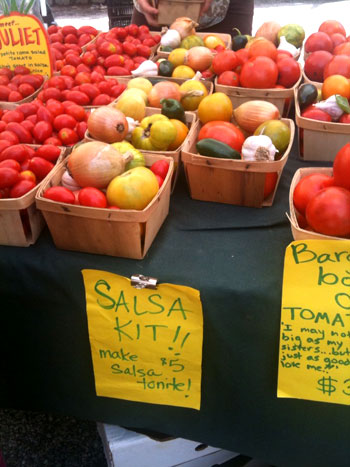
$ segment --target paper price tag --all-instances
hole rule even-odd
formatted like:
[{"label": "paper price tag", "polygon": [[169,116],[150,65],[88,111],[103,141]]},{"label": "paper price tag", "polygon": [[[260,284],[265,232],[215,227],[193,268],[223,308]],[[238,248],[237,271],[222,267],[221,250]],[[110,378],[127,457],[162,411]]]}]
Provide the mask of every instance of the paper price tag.
[{"label": "paper price tag", "polygon": [[89,335],[97,395],[151,403],[188,407],[199,409],[200,403],[203,325],[202,308],[198,291],[188,287],[169,284],[160,284],[156,290],[133,288],[128,278],[103,271],[93,270],[83,270],[86,298]]},{"label": "paper price tag", "polygon": [[281,318],[278,384],[278,397],[288,397],[350,405],[350,242],[334,240],[307,240],[293,242],[286,248],[284,270]]}]

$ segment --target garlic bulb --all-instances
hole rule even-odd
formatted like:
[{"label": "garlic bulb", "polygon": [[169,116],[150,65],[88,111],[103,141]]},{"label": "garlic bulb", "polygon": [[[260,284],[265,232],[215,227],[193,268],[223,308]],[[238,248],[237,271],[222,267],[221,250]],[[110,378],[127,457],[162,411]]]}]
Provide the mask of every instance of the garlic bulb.
[{"label": "garlic bulb", "polygon": [[73,191],[79,190],[81,188],[71,175],[69,173],[66,169],[61,178],[61,185],[64,187],[69,189]]},{"label": "garlic bulb", "polygon": [[161,45],[165,47],[167,46],[173,48],[173,49],[179,47],[179,46],[181,42],[181,38],[180,34],[177,30],[173,29],[168,29],[165,33],[161,38]]},{"label": "garlic bulb", "polygon": [[158,73],[158,67],[156,63],[155,63],[151,60],[145,60],[145,61],[141,63],[137,69],[131,71],[132,76],[156,76]]},{"label": "garlic bulb", "polygon": [[273,161],[276,153],[278,151],[272,142],[271,138],[265,135],[260,135],[256,136],[250,136],[246,138],[243,144],[241,152],[242,158],[243,160],[258,161]]},{"label": "garlic bulb", "polygon": [[314,106],[324,111],[330,115],[332,119],[332,121],[337,121],[342,116],[344,112],[338,104],[336,95],[331,96],[325,100],[314,104]]},{"label": "garlic bulb", "polygon": [[130,117],[126,117],[128,124],[128,132],[125,138],[126,140],[131,141],[131,136],[134,129],[138,126],[139,126],[139,121],[134,119]]},{"label": "garlic bulb", "polygon": [[298,56],[299,55],[299,51],[294,45],[290,43],[286,40],[285,36],[281,36],[280,38],[280,42],[278,48],[278,50],[284,50],[290,52],[294,58]]}]

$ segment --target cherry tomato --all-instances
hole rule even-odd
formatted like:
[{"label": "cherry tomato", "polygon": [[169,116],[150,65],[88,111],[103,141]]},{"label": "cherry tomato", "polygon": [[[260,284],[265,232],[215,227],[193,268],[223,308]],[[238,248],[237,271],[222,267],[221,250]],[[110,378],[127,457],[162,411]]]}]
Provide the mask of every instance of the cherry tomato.
[{"label": "cherry tomato", "polygon": [[271,58],[263,56],[257,56],[257,57],[250,59],[245,63],[243,64],[242,69],[240,75],[240,82],[242,87],[251,88],[263,89],[272,88],[276,85],[278,77],[278,70],[277,65]]},{"label": "cherry tomato", "polygon": [[103,208],[107,208],[107,199],[104,193],[100,190],[96,188],[92,187],[84,187],[79,191],[78,200],[80,205],[92,207]]},{"label": "cherry tomato", "polygon": [[150,166],[150,170],[156,175],[157,175],[163,179],[165,179],[169,169],[169,164],[167,161],[163,160],[159,160],[155,162]]},{"label": "cherry tomato", "polygon": [[10,197],[13,198],[17,198],[21,197],[33,189],[36,185],[33,181],[27,180],[20,180],[13,186],[10,192]]},{"label": "cherry tomato", "polygon": [[333,173],[335,185],[350,189],[350,143],[348,143],[340,149],[336,155],[333,164]]},{"label": "cherry tomato", "polygon": [[325,174],[315,173],[310,175],[303,177],[297,184],[294,190],[293,197],[294,206],[300,214],[305,214],[306,207],[309,202],[318,192],[327,187],[334,185],[334,178]]},{"label": "cherry tomato", "polygon": [[308,224],[316,232],[326,235],[342,237],[348,237],[350,234],[350,192],[344,188],[340,187],[332,186],[319,191],[309,202],[306,208],[306,219]]},{"label": "cherry tomato", "polygon": [[64,203],[73,204],[75,203],[75,197],[72,191],[65,187],[61,186],[55,186],[53,187],[47,188],[43,194],[43,197],[47,199],[51,199],[51,200]]}]

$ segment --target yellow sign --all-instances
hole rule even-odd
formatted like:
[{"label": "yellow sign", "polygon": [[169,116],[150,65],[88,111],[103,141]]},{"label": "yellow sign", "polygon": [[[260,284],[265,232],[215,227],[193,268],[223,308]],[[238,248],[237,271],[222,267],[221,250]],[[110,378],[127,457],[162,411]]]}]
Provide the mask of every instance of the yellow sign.
[{"label": "yellow sign", "polygon": [[24,15],[17,12],[13,12],[7,16],[0,16],[0,67],[8,67],[13,70],[17,65],[25,66],[31,70],[31,73],[52,76],[53,64],[49,46],[48,36],[42,23],[34,15]]},{"label": "yellow sign", "polygon": [[284,270],[279,355],[278,396],[350,405],[350,241],[326,240],[293,241],[286,250]]},{"label": "yellow sign", "polygon": [[169,284],[159,284],[156,290],[134,288],[128,278],[98,270],[83,270],[86,298],[89,335],[95,379],[96,394],[102,396],[158,404],[172,405],[200,409],[203,320],[199,291],[188,287]]}]

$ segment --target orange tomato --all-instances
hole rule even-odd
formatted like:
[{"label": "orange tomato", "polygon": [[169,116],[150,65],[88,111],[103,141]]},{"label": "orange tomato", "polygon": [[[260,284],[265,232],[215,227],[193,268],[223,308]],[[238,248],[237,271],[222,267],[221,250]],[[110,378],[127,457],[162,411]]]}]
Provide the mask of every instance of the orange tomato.
[{"label": "orange tomato", "polygon": [[345,77],[341,75],[331,75],[325,79],[322,88],[322,95],[323,99],[326,99],[334,94],[338,94],[346,98],[350,99],[350,80]]},{"label": "orange tomato", "polygon": [[170,119],[170,120],[175,127],[176,129],[176,137],[173,143],[171,143],[167,150],[170,151],[176,150],[183,142],[188,134],[189,130],[187,126],[181,121],[177,119]]},{"label": "orange tomato", "polygon": [[229,121],[231,120],[233,112],[233,106],[231,101],[229,97],[225,94],[221,92],[214,92],[214,93],[205,97],[200,103],[198,107],[198,114],[199,120],[203,123],[216,120]]},{"label": "orange tomato", "polygon": [[277,56],[277,49],[275,45],[275,44],[268,40],[259,40],[252,42],[252,43],[248,49],[249,53],[249,55],[248,53],[249,58],[260,56],[266,56],[272,59],[273,60],[275,60]]}]

